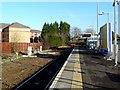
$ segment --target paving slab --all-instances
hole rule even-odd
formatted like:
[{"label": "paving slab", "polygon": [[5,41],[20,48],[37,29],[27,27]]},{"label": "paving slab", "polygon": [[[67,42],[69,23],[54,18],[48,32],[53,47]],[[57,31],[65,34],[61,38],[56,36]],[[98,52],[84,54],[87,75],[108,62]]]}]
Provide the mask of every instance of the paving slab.
[{"label": "paving slab", "polygon": [[79,52],[78,47],[75,47],[71,53],[67,60],[63,66],[61,70],[58,74],[56,78],[52,84],[50,88],[51,89],[52,88],[61,90],[59,89],[63,89],[62,90],[66,88],[67,89],[74,89],[74,88],[78,89],[82,89],[82,77],[81,72],[80,68],[81,70],[80,65],[80,58],[79,54],[80,56]]},{"label": "paving slab", "polygon": [[100,55],[92,50],[82,49],[80,51],[78,47],[75,47],[71,53],[67,60],[58,74],[50,87],[50,90],[52,89],[59,90],[120,90],[120,63],[117,64],[119,65],[115,67],[114,64],[114,60],[109,61],[109,60],[104,59],[104,56]]}]

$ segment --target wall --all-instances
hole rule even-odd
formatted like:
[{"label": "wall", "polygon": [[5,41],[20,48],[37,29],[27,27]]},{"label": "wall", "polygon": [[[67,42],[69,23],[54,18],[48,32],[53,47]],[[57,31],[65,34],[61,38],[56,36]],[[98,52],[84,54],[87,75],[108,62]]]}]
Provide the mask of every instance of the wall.
[{"label": "wall", "polygon": [[2,41],[2,34],[1,36],[2,32],[2,28],[0,28],[0,54],[2,51],[2,43],[1,45]]},{"label": "wall", "polygon": [[9,42],[15,42],[26,43],[30,43],[30,28],[10,28],[9,31],[10,29],[9,38]]},{"label": "wall", "polygon": [[2,28],[0,28],[0,44],[2,41]]},{"label": "wall", "polygon": [[[43,45],[42,41],[41,43],[18,43],[14,44],[17,48],[17,52],[21,52],[26,53],[27,51],[28,46],[32,46],[33,50],[36,49],[41,48],[39,47]],[[3,42],[2,44],[1,42],[2,48],[2,52],[0,53],[12,53],[12,51],[13,43]]]},{"label": "wall", "polygon": [[2,53],[2,43],[0,41],[0,57]]},{"label": "wall", "polygon": [[4,32],[2,32],[2,41],[5,42],[9,42],[9,27],[3,29]]}]

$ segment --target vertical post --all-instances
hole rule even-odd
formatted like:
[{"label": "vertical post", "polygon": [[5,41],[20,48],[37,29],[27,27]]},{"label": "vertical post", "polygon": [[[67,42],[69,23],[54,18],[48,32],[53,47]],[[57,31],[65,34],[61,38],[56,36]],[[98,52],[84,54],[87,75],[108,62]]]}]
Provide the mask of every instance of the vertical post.
[{"label": "vertical post", "polygon": [[116,0],[114,0],[114,34],[115,38],[114,43],[114,54],[115,66],[117,66],[117,60],[118,62],[117,57],[117,41],[116,28]]},{"label": "vertical post", "polygon": [[109,13],[107,13],[108,22],[109,24]]},{"label": "vertical post", "polygon": [[99,34],[98,29],[98,11],[99,13],[98,8],[99,10],[98,5],[98,1],[97,4],[97,49],[99,45],[98,32]]}]

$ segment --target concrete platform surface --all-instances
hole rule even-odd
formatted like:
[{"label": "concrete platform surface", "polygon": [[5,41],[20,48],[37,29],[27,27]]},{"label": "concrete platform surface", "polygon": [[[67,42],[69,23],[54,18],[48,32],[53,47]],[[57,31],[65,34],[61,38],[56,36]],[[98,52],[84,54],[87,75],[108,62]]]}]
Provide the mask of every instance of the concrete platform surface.
[{"label": "concrete platform surface", "polygon": [[107,60],[104,59],[104,56],[100,55],[92,50],[82,49],[79,47],[75,47],[69,56],[67,60],[64,64],[62,68],[54,80],[49,89],[50,90],[120,90],[120,63],[117,64],[119,65],[115,67],[114,65],[114,61],[112,59],[111,61]]}]

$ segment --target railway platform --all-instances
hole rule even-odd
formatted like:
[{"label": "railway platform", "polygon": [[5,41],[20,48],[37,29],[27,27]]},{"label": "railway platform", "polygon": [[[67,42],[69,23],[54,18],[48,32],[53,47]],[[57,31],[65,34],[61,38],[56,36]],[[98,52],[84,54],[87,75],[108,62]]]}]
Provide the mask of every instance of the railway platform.
[{"label": "railway platform", "polygon": [[80,59],[81,61],[78,47],[75,47],[64,64],[62,68],[59,73],[58,73],[51,86],[50,85],[50,90],[54,88],[55,89],[59,89],[70,88],[68,89],[72,88],[70,89],[78,88],[82,90],[83,86],[82,81],[82,76],[81,72],[82,74],[80,63]]},{"label": "railway platform", "polygon": [[104,56],[100,55],[93,50],[84,50],[79,48],[81,47],[75,47],[71,53],[61,69],[53,81],[50,87],[49,86],[49,90],[119,90],[120,88],[120,62],[116,68],[114,65],[114,60],[109,61],[104,59]]},{"label": "railway platform", "polygon": [[14,88],[11,90],[120,90],[120,62],[115,68],[114,64],[114,60],[105,60],[103,55],[102,55],[98,53],[97,54],[95,50],[84,49],[86,48],[80,48],[79,46],[75,46],[74,49],[68,49],[58,58],[54,60],[48,64],[46,64],[43,68],[39,70],[29,78],[22,82]]}]

